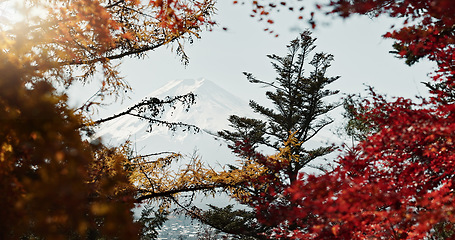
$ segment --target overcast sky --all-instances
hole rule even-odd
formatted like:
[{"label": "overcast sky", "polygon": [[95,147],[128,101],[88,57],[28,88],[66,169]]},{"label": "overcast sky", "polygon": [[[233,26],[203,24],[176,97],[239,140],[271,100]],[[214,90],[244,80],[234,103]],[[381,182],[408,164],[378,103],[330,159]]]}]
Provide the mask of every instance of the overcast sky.
[{"label": "overcast sky", "polygon": [[[179,79],[187,79],[206,78],[244,99],[263,99],[265,89],[249,83],[242,74],[243,71],[251,72],[261,80],[273,81],[276,75],[266,54],[276,54],[282,56],[286,54],[286,45],[298,36],[299,31],[309,27],[305,22],[297,20],[297,15],[285,10],[278,14],[272,15],[276,23],[271,26],[250,17],[250,7],[233,5],[231,1],[220,1],[217,5],[218,11],[215,19],[219,25],[210,32],[201,33],[201,39],[196,39],[192,45],[186,43],[186,51],[190,58],[189,66],[183,66],[176,54],[172,52],[170,47],[165,47],[149,53],[145,59],[124,59],[121,71],[133,88],[133,92],[128,96],[132,99],[125,100],[122,107],[118,104],[106,109],[101,115],[109,114],[141,99],[148,94],[172,80]],[[409,67],[401,60],[388,53],[392,48],[392,40],[384,40],[381,36],[397,21],[385,18],[372,19],[357,16],[344,20],[338,17],[325,19],[329,24],[319,24],[312,35],[318,38],[316,52],[322,51],[333,54],[335,59],[329,71],[330,76],[342,76],[337,82],[330,86],[334,89],[339,89],[345,93],[352,93],[365,92],[365,84],[373,86],[381,93],[386,93],[391,96],[399,96],[412,97],[418,94],[425,94],[426,90],[420,82],[428,80],[427,74],[433,68],[432,64],[425,62]],[[81,96],[89,95],[95,88],[84,89],[84,94],[78,91],[76,100],[81,102]],[[278,38],[262,30],[266,27],[272,27],[280,34]],[[223,32],[223,26],[229,29]]]}]

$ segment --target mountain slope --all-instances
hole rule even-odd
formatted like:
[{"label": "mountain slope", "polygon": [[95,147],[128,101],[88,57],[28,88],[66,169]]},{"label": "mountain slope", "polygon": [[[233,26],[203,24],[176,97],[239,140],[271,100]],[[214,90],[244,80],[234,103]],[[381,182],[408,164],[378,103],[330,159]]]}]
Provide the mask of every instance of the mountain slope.
[{"label": "mountain slope", "polygon": [[[197,133],[179,130],[172,132],[164,126],[154,126],[151,132],[147,132],[148,127],[148,123],[134,116],[126,115],[114,120],[101,124],[94,137],[96,138],[101,137],[105,143],[116,145],[128,139],[133,142],[138,154],[144,154],[165,151],[177,151],[186,154],[192,154],[196,150],[204,159],[211,163],[225,163],[228,155],[231,160],[232,156],[228,149],[204,131]],[[206,131],[214,132],[228,128],[228,123],[227,118],[233,114],[244,116],[252,115],[247,103],[208,80],[202,79],[193,80],[190,79],[186,80],[178,80],[172,81],[159,89],[149,94],[146,98],[155,97],[163,100],[166,96],[174,96],[186,94],[192,91],[196,96],[196,102],[187,113],[182,105],[166,112],[161,116],[160,120],[171,122],[181,122],[194,125]]]}]

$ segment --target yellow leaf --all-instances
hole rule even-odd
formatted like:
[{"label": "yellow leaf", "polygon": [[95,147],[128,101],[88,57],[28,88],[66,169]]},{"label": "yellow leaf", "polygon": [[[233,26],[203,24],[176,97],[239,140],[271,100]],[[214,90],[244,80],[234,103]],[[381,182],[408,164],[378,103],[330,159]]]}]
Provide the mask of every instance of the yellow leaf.
[{"label": "yellow leaf", "polygon": [[3,162],[5,159],[5,153],[12,152],[13,150],[12,145],[11,145],[7,143],[3,143],[2,146],[0,154],[0,162]]}]

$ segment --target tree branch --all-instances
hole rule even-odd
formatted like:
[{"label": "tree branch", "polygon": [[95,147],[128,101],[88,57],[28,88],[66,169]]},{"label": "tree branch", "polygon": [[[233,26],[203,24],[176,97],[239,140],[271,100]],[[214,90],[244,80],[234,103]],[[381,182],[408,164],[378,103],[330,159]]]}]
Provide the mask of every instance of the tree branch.
[{"label": "tree branch", "polygon": [[143,195],[137,198],[135,202],[140,202],[144,200],[150,199],[158,197],[169,197],[173,195],[178,193],[191,192],[207,190],[214,190],[214,189],[228,186],[228,184],[208,184],[206,185],[201,185],[183,188],[170,190],[161,192],[154,192],[150,193],[150,191],[142,189],[138,190],[139,193],[143,192],[148,194]]},{"label": "tree branch", "polygon": [[179,37],[174,37],[167,41],[162,41],[162,42],[155,45],[150,46],[146,46],[138,49],[135,49],[118,54],[104,57],[100,57],[88,60],[73,60],[69,61],[59,62],[60,65],[73,65],[88,64],[92,64],[98,62],[103,62],[107,60],[111,60],[120,59],[127,56],[138,54],[155,49],[171,42],[175,41]]},{"label": "tree branch", "polygon": [[184,95],[183,95],[167,99],[168,100],[161,100],[157,98],[151,97],[153,98],[143,100],[124,111],[122,112],[106,118],[104,118],[94,121],[93,125],[98,125],[105,122],[110,121],[119,117],[130,114],[131,115],[150,120],[151,119],[144,116],[143,116],[132,114],[130,113],[134,110],[135,110],[140,107],[146,106],[151,104],[158,105],[170,104],[176,101],[185,101],[181,99],[183,99],[188,96],[192,93]]}]

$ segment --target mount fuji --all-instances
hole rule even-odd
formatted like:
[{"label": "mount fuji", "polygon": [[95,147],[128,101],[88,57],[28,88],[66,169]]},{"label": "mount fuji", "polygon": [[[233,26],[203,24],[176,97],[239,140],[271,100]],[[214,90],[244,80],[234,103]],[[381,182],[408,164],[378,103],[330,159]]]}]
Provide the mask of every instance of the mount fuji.
[{"label": "mount fuji", "polygon": [[[148,132],[148,122],[131,115],[125,115],[110,121],[101,124],[92,138],[101,138],[103,142],[109,145],[118,145],[129,139],[132,142],[137,155],[143,155],[161,152],[178,152],[191,158],[195,154],[212,167],[217,169],[228,164],[235,164],[237,158],[223,142],[216,140],[214,136],[206,132],[215,132],[229,128],[228,116],[235,115],[256,118],[262,118],[254,115],[247,102],[206,79],[188,79],[186,80],[174,80],[144,97],[163,99],[167,96],[178,96],[193,92],[196,96],[196,103],[190,107],[188,112],[184,106],[178,106],[170,111],[164,112],[160,120],[171,122],[181,122],[194,125],[204,130],[197,133],[177,130],[174,132],[163,126],[154,126],[152,131]],[[237,204],[228,197],[224,195],[214,198],[199,195],[193,204],[205,210],[207,204],[223,207],[229,204]],[[316,142],[326,141],[331,135],[323,132]],[[179,230],[175,232],[169,230],[166,234],[179,234]],[[188,225],[193,225],[193,222],[184,224],[189,230]],[[172,226],[168,224],[164,226]]]},{"label": "mount fuji", "polygon": [[183,95],[191,92],[196,95],[196,103],[190,107],[189,112],[182,106],[178,106],[170,111],[164,112],[159,119],[164,121],[173,122],[181,122],[197,126],[204,131],[196,133],[188,131],[181,131],[178,129],[174,132],[163,126],[153,126],[152,131],[147,132],[148,126],[148,122],[131,115],[125,115],[113,120],[101,124],[95,134],[94,139],[99,137],[106,143],[112,145],[118,145],[126,140],[130,140],[139,155],[166,151],[179,152],[185,155],[191,155],[196,153],[210,164],[218,164],[223,165],[227,163],[232,163],[233,156],[228,148],[222,142],[215,140],[215,138],[206,132],[216,132],[224,129],[228,129],[228,117],[232,115],[247,116],[252,117],[252,112],[247,102],[232,94],[210,81],[205,79],[189,79],[185,80],[173,80],[145,97],[149,98],[153,97],[163,99],[167,96],[174,96]]}]

